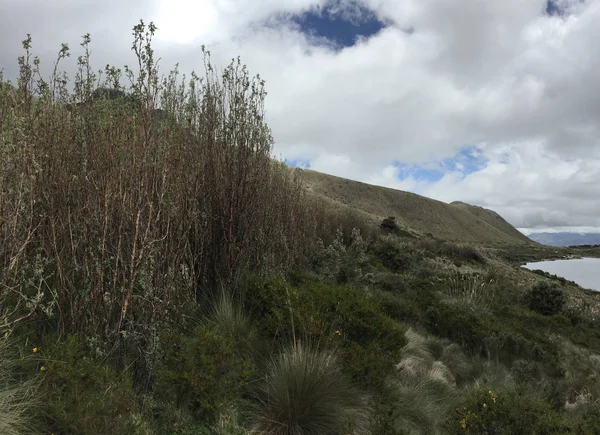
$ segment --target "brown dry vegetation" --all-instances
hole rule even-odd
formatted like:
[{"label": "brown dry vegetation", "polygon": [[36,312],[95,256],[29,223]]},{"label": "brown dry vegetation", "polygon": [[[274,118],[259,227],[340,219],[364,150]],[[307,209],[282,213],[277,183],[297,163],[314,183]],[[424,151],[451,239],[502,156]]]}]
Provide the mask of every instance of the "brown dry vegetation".
[{"label": "brown dry vegetation", "polygon": [[[0,295],[15,311],[13,319],[35,318],[62,334],[76,331],[94,338],[101,349],[119,348],[123,359],[129,350],[136,360],[161,328],[188,315],[190,306],[204,294],[248,271],[259,272],[281,270],[300,261],[314,236],[314,219],[310,216],[299,181],[282,163],[271,160],[272,137],[263,117],[264,81],[251,77],[237,59],[218,75],[210,64],[209,52],[205,52],[206,78],[194,76],[183,85],[176,70],[160,81],[150,42],[155,28],[136,25],[134,47],[141,69],[136,75],[126,68],[127,89],[142,105],[133,108],[117,100],[90,100],[90,94],[101,79],[90,68],[89,37],[85,36],[73,93],[69,92],[60,72],[56,71],[50,83],[40,77],[38,61],[30,53],[31,39],[24,41],[25,55],[19,59],[21,74],[17,86],[2,85],[0,94]],[[120,89],[123,78],[119,70],[107,67],[104,85]],[[152,117],[159,102],[169,115],[157,124]],[[66,57],[69,49],[63,46],[58,61]],[[66,110],[67,105],[79,107],[77,111]]]},{"label": "brown dry vegetation", "polygon": [[309,193],[341,207],[351,208],[368,217],[370,221],[378,223],[387,216],[396,216],[398,225],[407,230],[422,234],[429,234],[443,240],[491,246],[525,245],[532,242],[503,220],[499,221],[494,212],[483,209],[474,214],[471,209],[448,204],[415,194],[345,179],[305,169],[301,173],[301,177]]}]

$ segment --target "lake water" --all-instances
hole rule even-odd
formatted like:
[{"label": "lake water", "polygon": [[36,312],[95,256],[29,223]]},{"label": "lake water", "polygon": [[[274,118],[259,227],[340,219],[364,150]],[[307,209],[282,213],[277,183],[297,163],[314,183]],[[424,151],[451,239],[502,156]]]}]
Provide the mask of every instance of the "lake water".
[{"label": "lake water", "polygon": [[532,270],[539,269],[575,282],[584,288],[600,291],[600,258],[582,258],[580,259],[559,260],[528,263],[523,267]]}]

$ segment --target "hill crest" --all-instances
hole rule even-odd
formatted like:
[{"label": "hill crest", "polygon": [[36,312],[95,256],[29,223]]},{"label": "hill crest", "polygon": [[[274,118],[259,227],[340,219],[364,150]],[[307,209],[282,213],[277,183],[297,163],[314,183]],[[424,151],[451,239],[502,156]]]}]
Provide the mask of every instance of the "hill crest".
[{"label": "hill crest", "polygon": [[395,216],[399,226],[408,231],[449,241],[492,246],[534,243],[505,220],[497,213],[491,210],[457,201],[450,204],[413,193],[369,184],[322,173],[308,169],[300,169],[299,174],[309,194],[322,199],[338,207],[346,207],[366,216],[372,223],[379,223],[384,217]]}]

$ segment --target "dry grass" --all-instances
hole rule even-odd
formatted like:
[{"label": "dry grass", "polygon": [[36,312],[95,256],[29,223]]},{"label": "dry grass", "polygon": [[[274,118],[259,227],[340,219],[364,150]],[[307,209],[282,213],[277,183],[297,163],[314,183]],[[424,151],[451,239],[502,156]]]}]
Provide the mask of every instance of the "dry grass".
[{"label": "dry grass", "polygon": [[389,216],[395,216],[400,227],[424,234],[430,234],[439,239],[464,243],[502,246],[507,245],[520,245],[526,243],[528,239],[503,220],[499,221],[496,213],[481,208],[476,215],[469,209],[448,204],[411,193],[367,184],[337,177],[309,170],[302,170],[301,176],[310,194],[340,206],[354,209],[368,217],[370,221],[379,225],[382,219]]}]

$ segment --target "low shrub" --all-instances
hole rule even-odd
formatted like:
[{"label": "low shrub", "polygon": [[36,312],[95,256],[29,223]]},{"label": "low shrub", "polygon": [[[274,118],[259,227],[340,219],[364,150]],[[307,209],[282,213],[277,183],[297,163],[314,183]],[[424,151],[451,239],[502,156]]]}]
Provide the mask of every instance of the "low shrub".
[{"label": "low shrub", "polygon": [[560,313],[566,302],[566,297],[563,290],[559,288],[554,284],[550,284],[544,281],[534,285],[525,297],[525,301],[530,310],[534,311],[540,314],[549,316]]},{"label": "low shrub", "polygon": [[381,263],[384,266],[392,272],[396,273],[408,270],[419,257],[415,258],[415,252],[395,237],[391,236],[387,236],[379,238],[372,248],[371,251],[374,255]]},{"label": "low shrub", "polygon": [[71,335],[59,341],[49,335],[37,352],[40,357],[37,367],[37,371],[45,375],[41,385],[45,401],[44,414],[47,421],[44,426],[57,433],[97,433],[128,434],[135,433],[136,423],[133,417],[139,410],[128,372],[118,373],[110,368],[105,362],[92,358],[85,342],[80,336]]},{"label": "low shrub", "polygon": [[351,375],[367,384],[380,383],[398,358],[399,352],[406,341],[404,335],[406,328],[384,313],[382,298],[363,289],[347,285],[333,285],[312,280],[305,282],[298,290],[298,301],[295,308],[296,324],[302,327],[301,334],[307,335],[316,341],[326,339],[338,348],[342,357],[346,362],[346,368]]},{"label": "low shrub", "polygon": [[338,229],[336,236],[332,243],[326,246],[321,240],[317,240],[317,246],[313,263],[313,267],[316,272],[323,277],[328,280],[339,283],[346,283],[358,280],[362,277],[362,268],[365,264],[367,260],[366,254],[368,243],[363,239],[359,230],[355,229],[352,230],[349,242],[345,243],[342,230]]},{"label": "low shrub", "polygon": [[446,428],[448,434],[535,434],[543,435],[573,433],[585,434],[590,433],[584,427],[552,409],[550,404],[537,395],[525,392],[519,387],[508,388],[498,392],[486,387],[474,390],[466,396],[464,403],[455,410],[455,417],[447,423]]},{"label": "low shrub", "polygon": [[249,342],[237,339],[216,329],[200,325],[190,337],[175,333],[164,333],[161,338],[161,347],[164,351],[164,356],[160,367],[157,371],[155,390],[160,392],[162,398],[174,402],[179,409],[188,411],[197,418],[206,423],[213,423],[217,421],[221,413],[233,404],[237,403],[242,394],[244,386],[248,380],[255,372],[255,368]]}]

